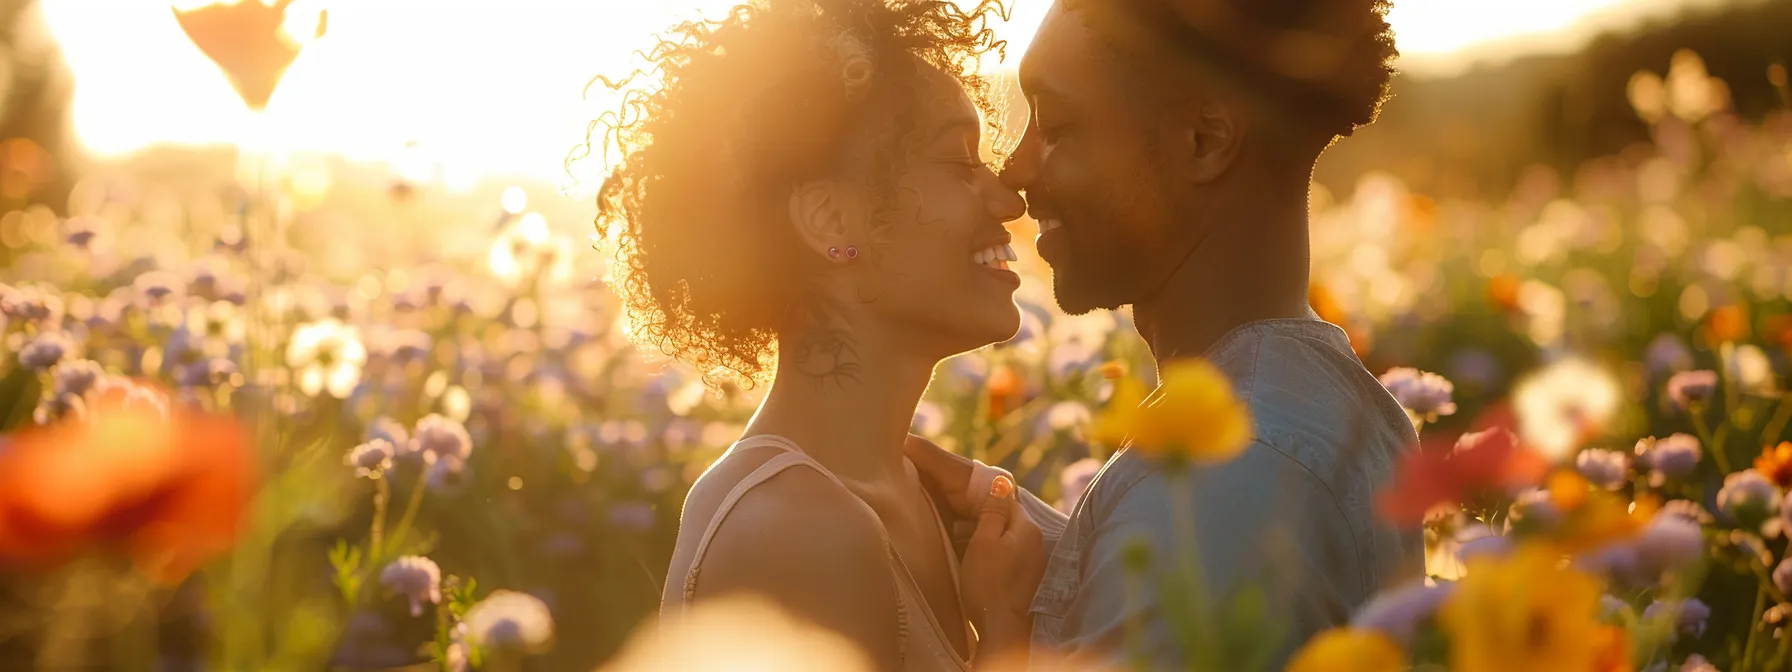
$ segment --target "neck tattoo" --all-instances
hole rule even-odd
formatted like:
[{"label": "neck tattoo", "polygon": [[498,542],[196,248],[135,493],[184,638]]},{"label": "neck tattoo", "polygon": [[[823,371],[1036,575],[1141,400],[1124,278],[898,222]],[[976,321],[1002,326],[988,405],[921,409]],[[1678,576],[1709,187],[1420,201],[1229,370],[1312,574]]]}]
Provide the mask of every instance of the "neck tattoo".
[{"label": "neck tattoo", "polygon": [[795,371],[813,380],[817,391],[822,391],[830,382],[844,390],[847,382],[858,383],[861,368],[851,335],[844,327],[843,320],[818,305],[807,308],[806,325],[794,341],[789,356]]}]

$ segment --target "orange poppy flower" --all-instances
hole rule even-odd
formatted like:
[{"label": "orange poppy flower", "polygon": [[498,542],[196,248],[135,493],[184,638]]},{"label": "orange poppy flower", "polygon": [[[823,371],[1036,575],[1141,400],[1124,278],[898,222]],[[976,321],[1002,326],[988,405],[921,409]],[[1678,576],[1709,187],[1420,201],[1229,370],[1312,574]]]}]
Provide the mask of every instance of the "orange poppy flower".
[{"label": "orange poppy flower", "polygon": [[1706,315],[1704,329],[1707,338],[1712,344],[1737,341],[1747,336],[1749,331],[1748,319],[1741,307],[1734,305],[1725,305],[1712,310]]},{"label": "orange poppy flower", "polygon": [[1497,427],[1487,430],[1463,435],[1451,451],[1414,449],[1401,456],[1392,485],[1380,494],[1380,511],[1391,522],[1416,524],[1422,522],[1426,513],[1437,505],[1461,502],[1481,492],[1510,489],[1538,482],[1548,468],[1548,464],[1534,451],[1521,445],[1516,435],[1504,428]]},{"label": "orange poppy flower", "polygon": [[[300,45],[282,29],[288,7],[294,0],[279,0],[270,6],[259,0],[239,0],[233,3],[210,4],[190,11],[174,11],[178,22],[196,46],[224,71],[241,98],[253,110],[263,109],[286,71],[299,54]],[[321,37],[326,25],[320,16],[316,34]]]},{"label": "orange poppy flower", "polygon": [[211,557],[229,548],[236,539],[252,488],[253,468],[247,435],[233,419],[175,410],[168,413],[151,404],[100,401],[90,412],[89,419],[26,429],[5,438],[0,454],[0,564],[44,569],[92,547],[115,547],[126,551],[147,576],[176,583]]},{"label": "orange poppy flower", "polygon": [[1782,442],[1775,446],[1765,447],[1761,455],[1757,457],[1754,463],[1756,470],[1782,488],[1792,487],[1792,442]]}]

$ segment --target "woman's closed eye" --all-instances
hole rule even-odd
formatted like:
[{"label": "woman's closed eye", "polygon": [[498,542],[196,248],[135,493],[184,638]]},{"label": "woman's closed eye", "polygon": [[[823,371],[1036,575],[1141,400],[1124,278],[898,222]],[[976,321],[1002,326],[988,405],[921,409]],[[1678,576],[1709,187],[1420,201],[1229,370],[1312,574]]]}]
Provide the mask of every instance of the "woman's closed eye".
[{"label": "woman's closed eye", "polygon": [[954,171],[959,173],[963,177],[969,179],[974,176],[979,168],[990,168],[993,172],[993,167],[987,162],[975,157],[967,156],[960,156],[941,160],[952,167]]}]

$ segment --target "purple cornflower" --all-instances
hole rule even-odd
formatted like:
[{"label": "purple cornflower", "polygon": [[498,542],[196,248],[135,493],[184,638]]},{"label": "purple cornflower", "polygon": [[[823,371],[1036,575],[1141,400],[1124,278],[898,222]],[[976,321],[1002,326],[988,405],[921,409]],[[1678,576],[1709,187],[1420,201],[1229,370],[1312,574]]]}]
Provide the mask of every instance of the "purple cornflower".
[{"label": "purple cornflower", "polygon": [[1453,402],[1453,384],[1441,375],[1407,367],[1398,367],[1386,371],[1379,379],[1400,405],[1417,416],[1428,421],[1434,420],[1436,416],[1446,416],[1454,413],[1457,407]]},{"label": "purple cornflower", "polygon": [[1650,473],[1650,484],[1658,488],[1669,480],[1683,478],[1691,474],[1699,462],[1701,451],[1698,438],[1678,432],[1665,438],[1648,437],[1638,441],[1635,450],[1639,463],[1647,467]]},{"label": "purple cornflower", "polygon": [[1681,635],[1689,635],[1695,638],[1702,637],[1706,629],[1707,621],[1711,613],[1710,607],[1697,598],[1690,598],[1683,600],[1657,600],[1644,610],[1642,617],[1646,619],[1654,619],[1664,612],[1672,612],[1675,624],[1672,636],[1676,638]]},{"label": "purple cornflower", "polygon": [[30,341],[19,351],[18,360],[21,365],[28,369],[39,371],[45,371],[56,365],[65,357],[73,353],[75,346],[68,336],[60,332],[45,332]]},{"label": "purple cornflower", "polygon": [[1580,452],[1576,457],[1575,463],[1577,471],[1590,482],[1596,486],[1609,490],[1619,489],[1625,482],[1628,471],[1628,456],[1623,452],[1601,449],[1587,449]]},{"label": "purple cornflower", "polygon": [[393,561],[382,570],[380,577],[381,584],[409,600],[411,616],[422,616],[424,603],[439,604],[441,599],[439,567],[432,560],[419,556],[404,556]]},{"label": "purple cornflower", "polygon": [[1716,372],[1711,370],[1696,370],[1677,373],[1670,377],[1666,385],[1666,394],[1679,408],[1684,409],[1695,403],[1700,403],[1710,398],[1716,388],[1718,380]]}]

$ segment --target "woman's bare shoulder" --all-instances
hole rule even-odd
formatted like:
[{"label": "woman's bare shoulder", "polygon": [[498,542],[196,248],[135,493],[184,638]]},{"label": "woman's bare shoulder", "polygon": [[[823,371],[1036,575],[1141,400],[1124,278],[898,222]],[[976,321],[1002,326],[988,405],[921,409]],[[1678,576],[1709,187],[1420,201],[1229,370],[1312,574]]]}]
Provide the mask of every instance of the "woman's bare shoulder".
[{"label": "woman's bare shoulder", "polygon": [[[894,655],[897,648],[894,620],[899,609],[887,545],[875,515],[850,492],[810,466],[792,466],[744,492],[715,531],[703,560],[697,599],[738,592],[758,593],[803,617],[853,639],[879,659]],[[729,492],[777,453],[771,449],[728,454],[701,477],[686,502],[687,525],[697,512],[706,512],[704,526]]]}]

